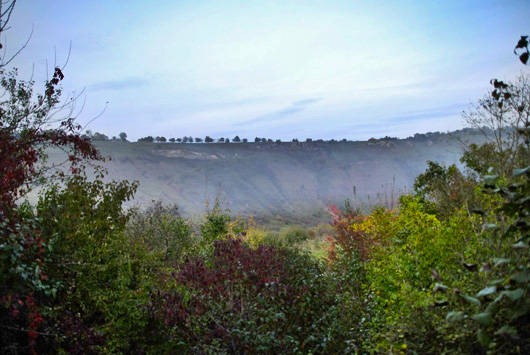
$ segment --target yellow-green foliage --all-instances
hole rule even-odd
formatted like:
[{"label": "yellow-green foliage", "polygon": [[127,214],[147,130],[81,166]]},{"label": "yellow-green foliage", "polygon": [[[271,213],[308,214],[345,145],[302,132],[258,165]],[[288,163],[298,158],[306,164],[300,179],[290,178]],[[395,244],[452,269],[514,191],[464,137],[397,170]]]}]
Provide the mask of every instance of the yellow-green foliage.
[{"label": "yellow-green foliage", "polygon": [[260,226],[256,223],[252,215],[246,221],[239,216],[233,221],[229,223],[229,230],[231,235],[237,236],[241,236],[251,247],[255,248],[265,243],[264,241],[270,233],[267,229]]},{"label": "yellow-green foliage", "polygon": [[447,221],[440,221],[434,215],[426,213],[420,200],[412,196],[404,196],[398,209],[392,210],[376,209],[363,223],[351,227],[361,230],[376,243],[366,264],[367,282],[365,288],[372,301],[372,345],[376,351],[401,351],[405,349],[420,351],[434,351],[435,347],[441,346],[440,351],[446,346],[454,349],[469,333],[462,329],[461,333],[450,330],[445,319],[446,310],[434,306],[435,302],[442,300],[440,295],[433,296],[434,285],[442,281],[453,287],[461,287],[472,274],[467,274],[461,263],[465,260],[469,262],[470,258],[480,258],[480,254],[487,254],[484,241],[479,238],[477,228],[481,224],[477,217],[468,213],[463,209],[456,211]]}]

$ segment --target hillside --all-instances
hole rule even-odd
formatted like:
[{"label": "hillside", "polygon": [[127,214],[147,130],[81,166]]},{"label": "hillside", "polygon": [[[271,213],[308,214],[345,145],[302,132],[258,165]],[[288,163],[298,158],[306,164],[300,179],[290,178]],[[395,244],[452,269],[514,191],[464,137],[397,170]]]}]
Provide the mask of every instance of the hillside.
[{"label": "hillside", "polygon": [[[111,179],[139,180],[140,185],[134,202],[145,203],[156,200],[178,204],[184,214],[193,215],[204,212],[206,200],[212,202],[218,194],[226,207],[234,214],[265,216],[281,215],[287,218],[306,216],[322,217],[322,211],[330,202],[342,204],[346,197],[366,206],[388,202],[400,191],[406,191],[412,189],[414,178],[425,170],[427,159],[450,164],[457,163],[461,153],[461,139],[478,139],[460,132],[459,134],[442,134],[420,138],[377,140],[366,142],[235,143],[189,144],[110,142],[95,142],[102,154],[113,158],[106,164]],[[51,161],[60,159],[59,155],[51,153]]]}]

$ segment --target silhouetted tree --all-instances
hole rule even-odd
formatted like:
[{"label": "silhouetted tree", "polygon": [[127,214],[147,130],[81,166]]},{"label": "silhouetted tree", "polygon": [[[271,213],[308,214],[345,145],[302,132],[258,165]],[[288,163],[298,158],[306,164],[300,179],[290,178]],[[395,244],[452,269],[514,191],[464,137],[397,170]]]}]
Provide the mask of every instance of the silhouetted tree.
[{"label": "silhouetted tree", "polygon": [[199,137],[195,138],[195,142],[197,143],[201,143],[202,142],[202,138],[197,138]]},{"label": "silhouetted tree", "polygon": [[125,132],[121,132],[119,135],[121,141],[126,142],[127,140],[127,134]]},{"label": "silhouetted tree", "polygon": [[91,136],[90,137],[92,141],[108,141],[109,139],[107,135],[97,132],[96,132]]},{"label": "silhouetted tree", "polygon": [[175,143],[175,138],[171,138],[170,137],[169,142],[174,143]]},{"label": "silhouetted tree", "polygon": [[138,142],[150,142],[150,143],[154,142],[154,138],[152,136],[148,136],[143,138],[138,139]]},{"label": "silhouetted tree", "polygon": [[238,142],[238,143],[242,141],[240,140],[239,136],[236,135],[232,141],[234,142]]},{"label": "silhouetted tree", "polygon": [[245,137],[243,140],[243,143],[247,143],[248,141],[247,137],[246,139]]},{"label": "silhouetted tree", "polygon": [[210,136],[206,136],[205,138],[205,142],[208,143],[212,143],[214,141]]}]

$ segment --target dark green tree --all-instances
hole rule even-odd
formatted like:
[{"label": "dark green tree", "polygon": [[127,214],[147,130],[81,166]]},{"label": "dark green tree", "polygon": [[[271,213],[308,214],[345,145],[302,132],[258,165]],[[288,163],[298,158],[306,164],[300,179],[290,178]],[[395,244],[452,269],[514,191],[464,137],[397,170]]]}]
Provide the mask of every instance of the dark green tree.
[{"label": "dark green tree", "polygon": [[143,138],[138,139],[138,142],[147,142],[151,143],[154,142],[154,138],[152,136],[148,136]]}]

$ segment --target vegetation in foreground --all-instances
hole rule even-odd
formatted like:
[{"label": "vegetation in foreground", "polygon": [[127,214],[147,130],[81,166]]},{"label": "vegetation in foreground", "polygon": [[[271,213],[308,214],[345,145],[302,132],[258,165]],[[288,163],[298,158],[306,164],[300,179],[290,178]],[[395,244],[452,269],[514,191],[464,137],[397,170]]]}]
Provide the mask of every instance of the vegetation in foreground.
[{"label": "vegetation in foreground", "polygon": [[[95,164],[103,159],[70,118],[53,127],[59,103],[62,72],[58,67],[41,95],[33,96],[33,83],[18,80],[15,73],[2,70],[0,84],[5,92],[1,104],[0,150],[0,348],[3,353],[188,353],[193,354],[286,353],[315,354],[346,353],[530,353],[529,240],[530,167],[517,169],[529,165],[529,113],[527,76],[514,84],[493,81],[494,91],[476,106],[481,115],[470,116],[470,124],[491,124],[500,138],[484,145],[469,147],[462,159],[469,171],[431,163],[428,170],[417,178],[415,194],[401,196],[398,208],[379,207],[364,216],[346,203],[344,211],[332,206],[333,225],[308,232],[295,227],[274,234],[250,220],[232,219],[215,201],[198,225],[180,216],[176,207],[156,203],[146,210],[124,210],[121,205],[133,196],[137,184],[124,181],[104,182],[104,172]],[[55,146],[67,151],[69,173],[51,171],[41,164],[46,146]],[[28,190],[37,184],[44,189],[36,206],[22,201]],[[518,44],[523,62],[528,59],[528,44],[526,36]],[[318,258],[300,248],[325,249],[326,258]],[[327,242],[311,244],[319,234],[328,234]],[[95,179],[87,179],[87,172],[95,168]]]}]

